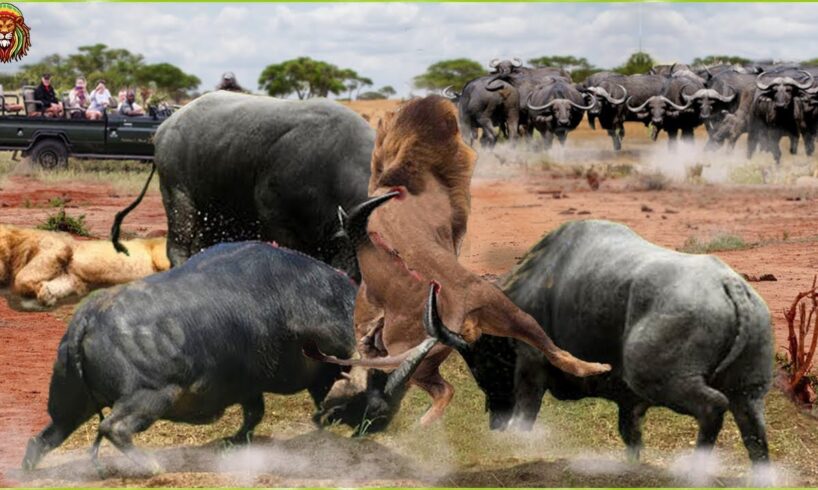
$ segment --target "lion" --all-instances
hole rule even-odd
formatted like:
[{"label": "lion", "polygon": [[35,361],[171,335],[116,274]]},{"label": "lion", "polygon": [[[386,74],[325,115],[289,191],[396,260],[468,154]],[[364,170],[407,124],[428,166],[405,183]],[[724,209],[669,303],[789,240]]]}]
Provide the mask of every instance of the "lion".
[{"label": "lion", "polygon": [[48,231],[4,225],[0,225],[0,286],[10,285],[12,292],[24,297],[35,297],[40,305],[50,307],[62,299],[72,295],[83,296],[92,288],[110,286],[128,282],[171,268],[166,253],[166,238],[137,239],[126,241],[130,255],[118,254],[108,240],[78,240],[68,233]]},{"label": "lion", "polygon": [[[369,239],[356,244],[362,280],[356,299],[354,322],[361,360],[339,360],[316,354],[317,358],[342,364],[381,369],[394,369],[417,357],[415,353],[426,343],[427,332],[423,321],[430,283],[435,284],[435,295],[439,289],[439,317],[443,324],[460,337],[461,346],[473,343],[483,333],[522,340],[543,352],[554,366],[576,376],[588,376],[608,371],[610,366],[582,361],[556,346],[535,319],[518,308],[496,287],[465,268],[458,261],[459,250],[465,236],[470,206],[470,183],[476,159],[476,153],[464,143],[459,129],[455,105],[442,97],[431,96],[407,102],[379,123],[371,165],[370,195],[384,203],[370,214],[367,230]],[[441,342],[427,350],[411,369],[397,369],[394,386],[403,384],[405,380],[427,392],[433,404],[420,420],[425,426],[440,418],[453,396],[453,387],[440,375],[439,366],[453,350],[443,338]],[[367,408],[367,418],[382,420],[368,427],[370,431],[384,428],[393,409],[382,415],[374,405]],[[387,404],[400,402],[387,394]],[[345,421],[344,409],[334,409]],[[351,222],[358,211],[354,210],[348,215]]]}]

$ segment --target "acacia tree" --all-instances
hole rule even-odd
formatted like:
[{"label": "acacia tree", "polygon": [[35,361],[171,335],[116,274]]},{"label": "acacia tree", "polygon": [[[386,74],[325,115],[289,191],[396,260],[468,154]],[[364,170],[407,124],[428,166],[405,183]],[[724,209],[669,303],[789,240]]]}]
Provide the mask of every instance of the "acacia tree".
[{"label": "acacia tree", "polygon": [[592,74],[602,70],[594,66],[584,57],[579,58],[569,55],[567,56],[545,56],[537,58],[529,59],[528,63],[537,68],[546,67],[555,67],[563,69],[569,72],[575,81],[579,81],[583,80]]},{"label": "acacia tree", "polygon": [[293,93],[300,99],[316,97],[326,97],[331,93],[337,95],[348,89],[348,85],[353,80],[357,81],[359,89],[362,83],[368,82],[371,86],[371,80],[360,76],[352,69],[342,69],[330,63],[305,57],[300,57],[277,64],[271,64],[264,68],[259,78],[259,87],[272,96],[285,97]]},{"label": "acacia tree", "polygon": [[370,87],[373,85],[373,81],[369,78],[360,76],[356,71],[349,69],[345,69],[341,71],[341,76],[344,78],[346,87],[349,91],[348,99],[352,101],[353,95],[353,90],[355,93],[355,97],[358,98],[361,90],[366,87]]},{"label": "acacia tree", "polygon": [[642,74],[646,73],[656,64],[652,57],[647,53],[643,52],[636,52],[631,54],[627,61],[622,65],[613,69],[616,72],[627,75],[638,74]]},{"label": "acacia tree", "polygon": [[439,90],[451,85],[460,88],[470,81],[486,74],[485,70],[479,62],[464,58],[457,58],[459,59],[444,60],[430,65],[425,73],[414,77],[414,84],[416,88],[432,90]]},{"label": "acacia tree", "polygon": [[24,65],[15,73],[4,75],[2,83],[16,86],[27,84],[38,84],[42,74],[48,72],[52,74],[52,82],[58,91],[66,91],[72,87],[77,77],[82,76],[87,78],[90,90],[97,79],[104,79],[112,92],[122,87],[132,87],[136,85],[149,85],[152,81],[158,90],[165,90],[177,101],[185,92],[196,88],[200,82],[197,77],[187,74],[177,67],[168,63],[161,63],[146,65],[141,54],[133,53],[125,49],[112,49],[102,43],[88,46],[80,46],[75,53],[65,57],[55,54],[44,57],[38,62]]},{"label": "acacia tree", "polygon": [[693,65],[703,65],[707,66],[714,65],[721,63],[730,64],[747,65],[753,63],[750,59],[738,56],[724,55],[710,55],[703,57],[698,57],[693,60]]},{"label": "acacia tree", "polygon": [[391,96],[395,95],[396,93],[395,89],[391,86],[388,85],[381,88],[376,91],[371,91],[365,92],[357,96],[357,100],[380,100],[387,99]]},{"label": "acacia tree", "polygon": [[168,63],[159,63],[141,66],[134,74],[135,79],[140,86],[147,87],[153,87],[153,92],[166,92],[177,104],[190,91],[199,86],[201,82],[199,78],[193,75],[187,74],[177,67]]}]

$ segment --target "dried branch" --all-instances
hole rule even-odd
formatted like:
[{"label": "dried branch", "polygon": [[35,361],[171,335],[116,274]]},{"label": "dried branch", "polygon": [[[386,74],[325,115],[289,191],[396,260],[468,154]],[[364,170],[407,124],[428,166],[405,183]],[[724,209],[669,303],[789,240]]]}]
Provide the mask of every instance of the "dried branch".
[{"label": "dried branch", "polygon": [[[789,370],[788,390],[794,399],[809,403],[813,399],[814,393],[806,377],[812,367],[818,345],[818,289],[816,285],[818,281],[818,274],[813,279],[812,286],[809,290],[799,293],[789,308],[783,312],[788,328],[788,340]],[[806,347],[809,338],[809,348]]]}]

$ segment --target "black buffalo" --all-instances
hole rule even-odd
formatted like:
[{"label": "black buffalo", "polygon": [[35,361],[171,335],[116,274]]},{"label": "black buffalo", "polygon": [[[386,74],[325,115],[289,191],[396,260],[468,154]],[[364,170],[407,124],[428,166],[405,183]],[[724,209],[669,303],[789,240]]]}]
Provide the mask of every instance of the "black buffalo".
[{"label": "black buffalo", "polygon": [[496,58],[489,62],[489,67],[493,76],[493,80],[502,80],[509,81],[510,76],[523,70],[522,61],[518,58],[514,58],[510,60],[503,60]]},{"label": "black buffalo", "polygon": [[740,136],[747,131],[747,123],[756,90],[756,79],[757,75],[750,73],[743,69],[725,68],[713,68],[712,74],[707,83],[707,88],[723,95],[729,94],[735,94],[731,101],[727,102],[714,112],[705,124],[708,131],[709,138],[706,149],[715,149],[727,142],[732,149]]},{"label": "black buffalo", "polygon": [[628,96],[628,92],[625,86],[627,79],[626,75],[610,72],[599,72],[590,76],[579,86],[580,90],[591,95],[594,104],[588,112],[588,121],[592,129],[596,129],[596,121],[598,120],[602,129],[605,129],[612,140],[614,150],[619,151],[625,134],[624,123],[626,119],[626,110],[624,104]]},{"label": "black buffalo", "polygon": [[[815,140],[818,135],[818,86],[813,80],[813,86],[807,89],[799,96],[801,113],[799,120],[799,130],[803,139],[806,153],[809,156],[813,155],[815,148]],[[812,67],[808,67],[803,70],[814,76],[818,74],[818,68]]]},{"label": "black buffalo", "polygon": [[593,101],[589,102],[588,97],[577,89],[573,84],[563,78],[558,78],[540,86],[529,94],[526,104],[531,125],[541,133],[546,149],[551,147],[555,135],[562,146],[564,145],[568,132],[576,128],[581,121],[585,112],[593,107]]},{"label": "black buffalo", "polygon": [[458,107],[461,132],[469,145],[473,145],[478,136],[478,131],[482,130],[481,142],[482,146],[493,147],[498,139],[495,130],[495,125],[500,128],[507,137],[513,140],[518,136],[519,106],[519,96],[517,91],[512,85],[493,75],[488,75],[470,81],[465,85],[460,93],[452,92],[448,86],[443,92],[444,96],[454,101]]},{"label": "black buffalo", "polygon": [[662,84],[659,92],[646,98],[642,104],[636,106],[630,99],[626,104],[627,109],[646,125],[652,127],[651,138],[655,141],[659,131],[664,130],[668,135],[668,146],[671,148],[675,147],[679,131],[681,131],[683,140],[692,141],[695,127],[702,123],[692,101],[684,101],[684,94],[691,95],[704,88],[704,84],[698,77],[694,78],[680,74],[675,76],[648,75],[644,77],[658,77]]},{"label": "black buffalo", "polygon": [[[661,75],[630,75],[618,80],[618,81],[626,90],[628,94],[623,109],[623,113],[626,121],[632,121],[641,122],[647,126],[650,125],[651,116],[646,103],[654,97],[661,94],[668,77]],[[642,108],[638,111],[628,110],[628,106],[633,107]]]},{"label": "black buffalo", "polygon": [[484,335],[472,349],[461,350],[486,397],[492,428],[530,428],[538,413],[545,390],[564,401],[597,396],[619,404],[619,431],[631,455],[637,458],[642,443],[641,421],[650,406],[664,406],[696,418],[699,425],[698,446],[708,448],[715,444],[726,411],[731,410],[753,463],[769,459],[763,413],[765,396],[772,382],[773,346],[770,315],[762,299],[731,269],[715,257],[683,254],[652,245],[623,225],[602,221],[582,221],[565,224],[535,245],[501,286],[508,297],[540,323],[559,346],[586,359],[612,364],[611,373],[581,380],[556,370],[525,344]]},{"label": "black buffalo", "polygon": [[[220,91],[202,96],[176,112],[161,125],[156,134],[155,158],[168,225],[168,256],[173,266],[179,266],[193,254],[216,243],[253,239],[274,240],[286,247],[301,251],[344,270],[358,280],[357,262],[339,254],[340,248],[333,238],[337,226],[336,211],[339,206],[348,209],[367,198],[371,154],[374,146],[374,133],[366,121],[353,111],[326,99],[292,101]],[[117,215],[112,233],[115,243],[119,233],[119,223],[133,205]]]},{"label": "black buffalo", "polygon": [[505,80],[513,86],[517,90],[520,107],[519,112],[519,127],[520,133],[528,138],[532,137],[534,129],[532,118],[533,116],[530,112],[527,106],[528,99],[534,91],[538,90],[541,86],[560,81],[571,84],[572,80],[570,74],[562,68],[554,67],[541,67],[537,68],[523,67],[519,67],[513,71]]},{"label": "black buffalo", "polygon": [[809,72],[799,69],[786,68],[775,71],[759,73],[756,82],[756,90],[749,113],[748,128],[748,142],[747,157],[751,158],[757,145],[760,144],[762,149],[772,153],[776,163],[780,163],[781,153],[779,143],[782,136],[788,136],[790,140],[790,153],[796,155],[799,137],[807,124],[805,117],[805,99],[809,95],[807,91],[812,88],[814,78]]},{"label": "black buffalo", "polygon": [[303,356],[302,349],[311,346],[345,359],[356,351],[352,320],[356,287],[346,275],[304,254],[260,242],[220,244],[192,257],[182,266],[121,287],[105,290],[89,298],[76,312],[59,347],[50,386],[48,407],[51,423],[29,442],[22,467],[32,469],[46,453],[60,445],[77,427],[107,406],[112,412],[101,421],[93,452],[95,462],[100,440],[105,437],[143,469],[153,472],[160,470],[154,460],[133,446],[132,437],[160,419],[199,424],[215,422],[229,405],[242,404],[244,423],[230,441],[236,443],[247,441],[264,414],[263,392],[290,394],[307,389],[318,407],[342,372],[340,366],[321,363]]}]

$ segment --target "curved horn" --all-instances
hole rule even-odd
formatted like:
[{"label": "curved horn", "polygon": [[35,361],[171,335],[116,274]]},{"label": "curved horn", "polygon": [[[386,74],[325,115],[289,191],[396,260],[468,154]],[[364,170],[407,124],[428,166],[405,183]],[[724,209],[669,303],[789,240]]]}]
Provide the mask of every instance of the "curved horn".
[{"label": "curved horn", "polygon": [[440,318],[437,306],[437,295],[440,289],[440,285],[433,280],[430,284],[430,288],[424,315],[423,324],[428,336],[438,339],[442,343],[455,349],[462,354],[470,350],[470,345],[464,340],[462,336],[448,329]]},{"label": "curved horn", "polygon": [[356,248],[368,240],[367,226],[369,217],[373,211],[383,204],[395,197],[402,198],[405,194],[405,189],[400,188],[378,196],[374,197],[354,207],[348,214],[339,206],[338,216],[341,223],[342,230],[340,233],[348,237]]},{"label": "curved horn", "polygon": [[762,78],[768,75],[766,71],[762,71],[756,78],[756,86],[761,90],[767,90],[773,85],[780,83],[782,83],[782,79],[780,77],[776,78],[770,83],[765,85],[761,82]]},{"label": "curved horn", "polygon": [[628,93],[626,88],[620,84],[615,85],[622,90],[623,94],[620,99],[615,99],[612,94],[604,96],[610,103],[614,105],[619,105],[625,102],[628,96]]},{"label": "curved horn", "polygon": [[592,101],[590,105],[586,106],[583,106],[574,102],[569,99],[563,99],[568,101],[572,106],[578,109],[586,111],[591,109],[595,104],[595,101]]},{"label": "curved horn", "polygon": [[717,91],[717,95],[713,97],[724,102],[730,102],[734,99],[736,95],[736,91],[731,87],[727,87],[730,92],[730,95],[720,94]]},{"label": "curved horn", "polygon": [[522,60],[519,58],[516,57],[512,59],[512,64],[514,67],[518,67],[522,66]]},{"label": "curved horn", "polygon": [[492,91],[496,91],[501,89],[506,86],[503,80],[498,76],[488,81],[485,86],[486,90]]},{"label": "curved horn", "polygon": [[630,111],[635,112],[641,112],[647,105],[653,97],[648,98],[643,104],[635,108],[630,106],[630,100],[632,96],[631,97],[627,97],[626,102],[626,106]]},{"label": "curved horn", "polygon": [[535,111],[539,111],[544,110],[552,106],[556,101],[556,99],[549,102],[542,106],[532,106],[530,102],[533,93],[530,93],[527,100],[526,105],[529,110]]},{"label": "curved horn", "polygon": [[693,101],[688,101],[686,105],[682,106],[676,104],[665,96],[660,96],[663,101],[678,110],[684,110],[688,109],[691,105]]},{"label": "curved horn", "polygon": [[500,60],[499,58],[493,58],[489,63],[489,67],[493,69],[499,64]]},{"label": "curved horn", "polygon": [[625,102],[627,98],[627,90],[624,86],[617,84],[617,85],[623,92],[622,98],[618,99],[614,98],[605,88],[601,87],[589,87],[587,90],[597,95],[604,97],[607,101],[613,105],[619,105]]},{"label": "curved horn", "polygon": [[814,81],[814,78],[812,74],[804,70],[798,70],[802,73],[806,74],[808,78],[806,82],[800,83],[800,84],[793,79],[791,85],[792,85],[802,90],[805,90],[811,87]]},{"label": "curved horn", "polygon": [[818,93],[818,86],[816,86],[805,90],[805,92],[810,94],[814,94]]},{"label": "curved horn", "polygon": [[439,289],[439,285],[433,281],[430,287],[423,318],[423,324],[428,336],[424,341],[412,350],[412,354],[407,357],[396,370],[389,375],[385,387],[386,396],[391,396],[394,391],[405,384],[434,345],[439,341],[448,346],[453,348],[463,355],[469,355],[471,351],[470,345],[458,334],[448,329],[441,320],[437,306],[437,296]]},{"label": "curved horn", "polygon": [[458,97],[459,95],[451,90],[453,85],[449,85],[442,90],[441,95],[449,99],[454,99]]},{"label": "curved horn", "polygon": [[[709,96],[708,97],[712,95],[708,89],[700,89],[696,91],[690,95],[684,93],[684,88],[683,86],[682,91],[682,96],[686,102],[690,102],[698,98],[703,98],[701,97]],[[685,85],[686,88],[689,85]]]}]

